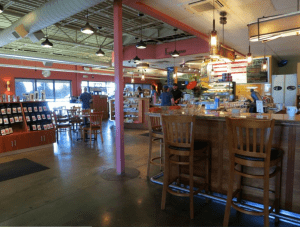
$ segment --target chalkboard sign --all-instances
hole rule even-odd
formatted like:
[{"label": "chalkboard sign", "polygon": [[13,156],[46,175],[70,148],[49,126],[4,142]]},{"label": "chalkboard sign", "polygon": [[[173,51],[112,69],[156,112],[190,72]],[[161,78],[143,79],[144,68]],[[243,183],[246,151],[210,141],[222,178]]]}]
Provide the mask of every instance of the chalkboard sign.
[{"label": "chalkboard sign", "polygon": [[261,72],[261,66],[263,62],[263,58],[259,59],[253,59],[253,63],[248,66],[247,67],[247,83],[266,83],[268,82],[269,66],[269,58],[267,58],[268,70],[267,72]]}]

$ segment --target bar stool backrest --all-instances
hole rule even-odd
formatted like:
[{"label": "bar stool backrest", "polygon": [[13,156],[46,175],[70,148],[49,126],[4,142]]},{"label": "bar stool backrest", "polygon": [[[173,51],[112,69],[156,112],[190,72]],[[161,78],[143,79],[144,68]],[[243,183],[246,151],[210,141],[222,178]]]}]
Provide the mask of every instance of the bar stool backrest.
[{"label": "bar stool backrest", "polygon": [[228,133],[228,137],[229,149],[231,155],[241,155],[250,157],[255,158],[265,158],[270,160],[271,149],[274,129],[275,120],[242,119],[238,118],[234,118],[226,117],[226,121]]},{"label": "bar stool backrest", "polygon": [[194,150],[194,144],[195,126],[196,116],[187,115],[181,116],[175,116],[163,115],[162,118],[163,130],[165,141],[165,146],[168,150],[169,146],[183,148],[189,148],[191,152],[192,151]]},{"label": "bar stool backrest", "polygon": [[90,109],[85,109],[87,110],[82,110],[82,115],[90,115],[91,111]]},{"label": "bar stool backrest", "polygon": [[78,117],[77,116],[77,110],[75,109],[68,109],[67,111],[69,119],[74,118]]},{"label": "bar stool backrest", "polygon": [[162,128],[161,115],[158,116],[154,115],[156,116],[149,115],[148,120],[148,125],[149,133],[151,133],[157,131],[162,130]]}]

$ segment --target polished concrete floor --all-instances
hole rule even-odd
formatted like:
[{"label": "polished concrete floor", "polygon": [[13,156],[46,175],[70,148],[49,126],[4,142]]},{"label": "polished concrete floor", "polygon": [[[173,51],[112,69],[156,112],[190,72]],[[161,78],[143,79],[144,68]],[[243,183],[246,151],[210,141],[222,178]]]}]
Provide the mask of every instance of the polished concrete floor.
[{"label": "polished concrete floor", "polygon": [[[86,142],[76,140],[76,133],[73,134],[73,141],[69,140],[68,134],[64,132],[60,133],[59,142],[54,144],[54,150],[48,149],[1,157],[0,163],[22,158],[26,158],[46,166],[50,169],[10,180],[0,182],[0,226],[189,226],[222,226],[225,205],[214,201],[206,203],[204,199],[195,197],[195,220],[189,220],[189,201],[185,198],[180,198],[168,195],[167,200],[166,210],[162,211],[160,205],[162,186],[150,182],[146,176],[146,172],[148,145],[148,137],[141,135],[145,130],[125,130],[125,151],[126,167],[136,168],[141,172],[137,178],[125,181],[106,181],[100,175],[106,170],[115,167],[115,147],[114,143],[115,133],[115,128],[112,122],[106,121],[103,128],[104,143],[99,139],[91,146]],[[230,226],[263,226],[263,218],[240,214],[232,209],[230,221]],[[160,169],[153,167],[151,173],[153,175],[158,173]],[[296,226],[281,221],[279,226]],[[274,225],[272,218],[270,225]]]}]

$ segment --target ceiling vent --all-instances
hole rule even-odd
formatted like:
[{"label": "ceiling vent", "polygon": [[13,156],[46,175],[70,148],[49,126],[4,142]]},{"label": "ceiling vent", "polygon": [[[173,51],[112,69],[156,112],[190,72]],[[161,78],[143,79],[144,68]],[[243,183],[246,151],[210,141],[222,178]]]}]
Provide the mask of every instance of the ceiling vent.
[{"label": "ceiling vent", "polygon": [[211,11],[215,8],[217,10],[224,10],[221,8],[224,8],[224,4],[219,0],[214,0],[215,2],[214,7],[213,6],[213,2],[210,0],[198,0],[196,1],[188,3],[190,4],[185,5],[185,8],[186,10],[192,12],[190,13],[201,14],[204,12]]}]

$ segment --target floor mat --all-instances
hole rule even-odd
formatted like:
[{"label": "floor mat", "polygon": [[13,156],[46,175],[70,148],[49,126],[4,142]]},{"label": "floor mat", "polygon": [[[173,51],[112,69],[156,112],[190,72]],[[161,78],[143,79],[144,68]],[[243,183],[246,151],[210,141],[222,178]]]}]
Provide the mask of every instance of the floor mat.
[{"label": "floor mat", "polygon": [[34,173],[48,169],[50,169],[48,167],[41,165],[32,161],[28,159],[24,158],[25,159],[20,159],[0,164],[0,182],[19,177]]}]

